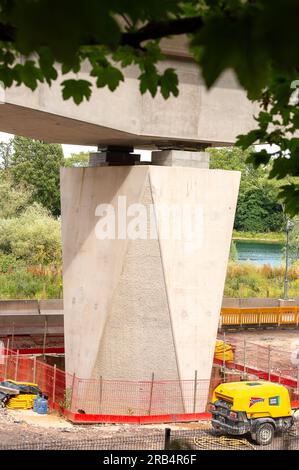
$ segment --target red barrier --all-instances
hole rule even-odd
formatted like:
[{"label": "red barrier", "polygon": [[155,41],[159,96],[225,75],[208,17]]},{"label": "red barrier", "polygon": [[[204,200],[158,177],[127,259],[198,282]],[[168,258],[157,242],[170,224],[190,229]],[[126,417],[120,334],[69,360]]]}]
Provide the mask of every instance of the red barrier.
[{"label": "red barrier", "polygon": [[[52,409],[58,410],[68,419],[76,423],[133,423],[138,424],[195,421],[203,419],[209,419],[209,414],[205,413],[207,402],[211,392],[221,381],[220,376],[211,382],[207,380],[163,381],[135,381],[94,379],[88,380],[72,376],[57,368],[41,362],[36,358],[10,351],[1,356],[0,373],[0,379],[9,378],[15,380],[37,383],[44,394],[49,397],[49,404]],[[293,390],[298,385],[293,378],[283,377],[271,371],[270,375],[264,371],[232,362],[225,364],[227,369],[239,370],[258,377],[287,385],[291,389],[291,400],[296,400],[298,405],[298,399]],[[222,366],[221,359],[214,361]]]}]

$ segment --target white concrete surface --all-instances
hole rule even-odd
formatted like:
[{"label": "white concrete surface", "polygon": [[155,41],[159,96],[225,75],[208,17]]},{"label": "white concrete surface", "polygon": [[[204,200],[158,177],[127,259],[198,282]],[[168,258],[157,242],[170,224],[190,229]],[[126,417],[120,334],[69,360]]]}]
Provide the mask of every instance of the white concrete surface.
[{"label": "white concrete surface", "polygon": [[[22,86],[10,88],[5,91],[5,103],[0,105],[0,131],[37,138],[49,142],[84,145],[112,144],[125,145],[142,148],[168,148],[172,147],[187,149],[198,148],[204,144],[220,145],[234,143],[238,134],[246,132],[256,127],[253,117],[257,112],[257,107],[248,100],[244,91],[240,87],[231,72],[225,73],[211,90],[207,91],[197,65],[192,60],[169,57],[159,65],[161,70],[170,67],[176,69],[179,77],[179,98],[172,97],[166,100],[159,94],[153,99],[149,93],[141,95],[139,89],[139,70],[132,66],[124,70],[125,80],[113,93],[105,88],[97,89],[94,85],[91,100],[85,101],[78,106],[71,100],[64,101],[61,95],[61,81],[74,76],[62,76],[50,87],[46,84],[40,84],[34,92]],[[90,81],[88,66],[84,65],[82,71],[74,77]]]},{"label": "white concrete surface", "polygon": [[[169,379],[192,380],[197,369],[198,379],[209,379],[211,371],[235,210],[240,174],[236,172],[180,167],[162,167],[145,165],[130,167],[110,167],[61,169],[65,329],[66,366],[67,372],[82,378],[95,378],[133,380],[150,380],[153,372],[156,380]],[[127,204],[142,203],[148,214],[153,210],[157,217],[158,239],[133,239],[98,240],[95,229],[100,218],[95,215],[97,206],[102,203],[110,203],[117,210],[118,196],[127,196]],[[181,209],[187,207],[191,210],[192,222],[197,222],[197,229],[191,237],[187,223],[187,233],[180,240],[173,237],[175,230],[171,229],[167,239],[167,221],[163,212],[167,205]],[[178,411],[190,411],[190,398],[182,390],[182,396],[176,404]]]}]

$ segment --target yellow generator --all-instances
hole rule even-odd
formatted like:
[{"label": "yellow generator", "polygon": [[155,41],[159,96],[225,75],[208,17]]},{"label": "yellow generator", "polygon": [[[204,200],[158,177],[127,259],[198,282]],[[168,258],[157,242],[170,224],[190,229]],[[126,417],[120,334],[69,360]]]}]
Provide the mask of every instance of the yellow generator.
[{"label": "yellow generator", "polygon": [[223,431],[228,434],[240,435],[251,433],[252,438],[260,445],[267,445],[271,443],[274,436],[275,431],[288,429],[293,425],[294,421],[288,389],[280,384],[264,381],[248,381],[246,382],[235,382],[220,384],[214,391],[211,402],[209,405],[209,410],[212,414],[212,426],[216,429]]}]

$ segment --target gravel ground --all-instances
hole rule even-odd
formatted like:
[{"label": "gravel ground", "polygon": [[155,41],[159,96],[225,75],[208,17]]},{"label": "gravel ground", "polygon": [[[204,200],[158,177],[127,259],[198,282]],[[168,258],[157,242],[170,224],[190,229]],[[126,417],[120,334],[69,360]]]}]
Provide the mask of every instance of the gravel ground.
[{"label": "gravel ground", "polygon": [[[243,341],[244,337],[248,341],[265,346],[271,345],[274,348],[280,349],[286,351],[291,351],[292,347],[292,343],[297,340],[299,341],[299,330],[295,329],[284,330],[264,329],[258,330],[253,330],[231,331],[227,332],[227,336]],[[221,335],[218,336],[221,338]]]},{"label": "gravel ground", "polygon": [[76,449],[83,450],[88,449],[111,450],[134,449],[156,450],[163,449],[165,427],[169,427],[176,432],[176,436],[192,444],[193,449],[204,450],[210,449],[231,450],[267,450],[288,448],[293,449],[299,449],[298,423],[295,427],[295,436],[288,441],[280,435],[276,436],[272,444],[266,447],[257,446],[249,437],[222,436],[211,428],[210,422],[206,421],[187,423],[152,425],[74,425],[55,413],[51,413],[45,416],[35,415],[32,410],[21,411],[0,409],[0,451],[19,448],[28,450],[33,449],[55,449],[59,450]]},{"label": "gravel ground", "polygon": [[79,425],[73,424],[66,420],[55,412],[52,412],[47,415],[43,416],[38,415],[31,410],[8,410],[5,408],[0,408],[0,448],[33,443],[37,443],[43,441],[47,441],[47,444],[64,441],[80,441],[117,438],[125,438],[133,436],[139,439],[146,439],[154,435],[163,437],[165,427],[169,427],[173,430],[201,430],[210,429],[210,422],[169,424],[151,425],[114,425],[110,424],[94,425]]}]

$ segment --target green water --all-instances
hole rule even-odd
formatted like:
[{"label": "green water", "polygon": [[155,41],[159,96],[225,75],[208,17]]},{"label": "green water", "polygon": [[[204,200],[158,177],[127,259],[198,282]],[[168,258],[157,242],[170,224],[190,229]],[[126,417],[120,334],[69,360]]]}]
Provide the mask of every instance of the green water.
[{"label": "green water", "polygon": [[279,243],[271,243],[251,241],[235,241],[238,257],[238,262],[249,262],[254,264],[261,265],[267,264],[273,267],[277,267],[281,265],[284,261],[284,245]]}]

